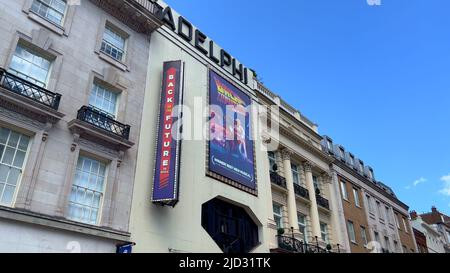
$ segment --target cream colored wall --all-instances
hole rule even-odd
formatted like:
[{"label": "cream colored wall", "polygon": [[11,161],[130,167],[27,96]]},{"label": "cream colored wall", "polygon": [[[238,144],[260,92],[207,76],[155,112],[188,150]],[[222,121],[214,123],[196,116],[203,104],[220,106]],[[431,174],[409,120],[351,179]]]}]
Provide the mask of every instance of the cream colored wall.
[{"label": "cream colored wall", "polygon": [[[205,176],[206,164],[206,141],[183,141],[182,148],[180,180],[180,201],[175,208],[165,207],[160,207],[151,203],[151,188],[153,181],[154,158],[156,141],[157,114],[159,106],[163,62],[171,60],[182,60],[185,64],[185,86],[184,91],[185,105],[193,109],[195,96],[203,98],[203,103],[206,103],[208,91],[207,73],[208,73],[207,61],[188,45],[180,42],[177,37],[173,37],[167,28],[162,29],[152,35],[150,54],[150,60],[139,150],[130,227],[131,225],[132,240],[137,243],[134,252],[166,252],[170,249],[186,252],[220,252],[220,250],[201,225],[201,208],[202,204],[216,197],[221,196],[248,207],[252,210],[261,226],[259,240],[264,243],[257,248],[254,252],[269,252],[267,220],[272,212],[271,205],[270,183],[267,171],[268,167],[268,160],[258,160],[256,164],[258,179],[258,197],[254,196]],[[256,142],[256,158],[267,158],[266,153],[258,149],[260,143]]]}]

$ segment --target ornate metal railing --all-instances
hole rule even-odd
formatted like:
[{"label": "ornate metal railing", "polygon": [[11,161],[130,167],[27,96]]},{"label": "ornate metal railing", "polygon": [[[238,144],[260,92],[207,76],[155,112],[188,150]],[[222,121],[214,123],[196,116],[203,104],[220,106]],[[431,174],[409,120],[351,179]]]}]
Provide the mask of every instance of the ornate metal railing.
[{"label": "ornate metal railing", "polygon": [[299,185],[294,183],[294,188],[295,194],[299,196],[304,198],[309,199],[309,191],[305,188]]},{"label": "ornate metal railing", "polygon": [[271,170],[270,175],[271,182],[275,184],[284,188],[287,188],[286,179],[277,173],[277,172],[272,171]]},{"label": "ornate metal railing", "polygon": [[13,74],[8,72],[2,68],[0,68],[0,86],[10,91],[33,100],[39,103],[49,107],[55,110],[58,110],[61,98],[61,94],[54,93],[49,91],[44,88],[32,83]]},{"label": "ornate metal railing", "polygon": [[329,251],[317,245],[309,244],[289,236],[281,235],[277,235],[278,247],[286,251],[294,253],[331,253],[331,251]]},{"label": "ornate metal railing", "polygon": [[330,209],[329,202],[329,201],[320,195],[316,195],[316,201],[318,205],[329,210]]},{"label": "ornate metal railing", "polygon": [[129,125],[125,125],[115,120],[109,115],[99,110],[89,106],[83,106],[78,112],[77,119],[88,123],[96,127],[107,131],[128,140],[129,139],[130,131],[131,127]]}]

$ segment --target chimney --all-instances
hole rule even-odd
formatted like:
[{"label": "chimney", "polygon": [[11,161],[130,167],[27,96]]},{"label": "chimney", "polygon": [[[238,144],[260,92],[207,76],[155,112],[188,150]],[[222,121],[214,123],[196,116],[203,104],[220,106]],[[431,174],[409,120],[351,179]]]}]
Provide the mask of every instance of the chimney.
[{"label": "chimney", "polygon": [[432,211],[433,213],[437,213],[438,212],[436,207],[434,206],[432,206]]},{"label": "chimney", "polygon": [[417,217],[417,212],[415,211],[411,211],[410,214],[411,220],[415,220]]}]

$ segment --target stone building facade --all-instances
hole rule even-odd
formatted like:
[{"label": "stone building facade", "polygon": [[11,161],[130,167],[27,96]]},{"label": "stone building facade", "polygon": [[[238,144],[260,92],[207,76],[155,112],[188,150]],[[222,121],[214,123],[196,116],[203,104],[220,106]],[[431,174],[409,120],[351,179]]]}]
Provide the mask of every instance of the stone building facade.
[{"label": "stone building facade", "polygon": [[151,33],[162,24],[155,16],[158,6],[149,1],[110,1],[20,0],[16,1],[0,0],[0,132],[0,252],[116,252],[116,245],[130,242],[129,221],[141,122]]}]

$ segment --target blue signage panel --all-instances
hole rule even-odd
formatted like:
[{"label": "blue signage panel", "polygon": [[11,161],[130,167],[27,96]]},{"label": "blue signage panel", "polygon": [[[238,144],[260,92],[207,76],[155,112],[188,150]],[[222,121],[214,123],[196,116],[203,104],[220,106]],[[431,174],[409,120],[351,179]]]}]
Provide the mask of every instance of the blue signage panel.
[{"label": "blue signage panel", "polygon": [[181,141],[178,136],[178,131],[173,129],[173,127],[181,117],[181,107],[183,98],[182,89],[183,80],[182,67],[183,65],[181,61],[173,61],[169,62],[165,62],[163,68],[163,80],[159,118],[159,125],[157,139],[157,145],[153,188],[152,201],[164,205],[174,206],[178,202],[179,170],[179,164]]},{"label": "blue signage panel", "polygon": [[251,117],[250,112],[251,98],[226,80],[211,70],[209,75],[210,83],[210,128],[209,151],[209,171],[224,177],[252,190],[256,189],[255,169],[254,160],[254,144],[251,135]]}]

